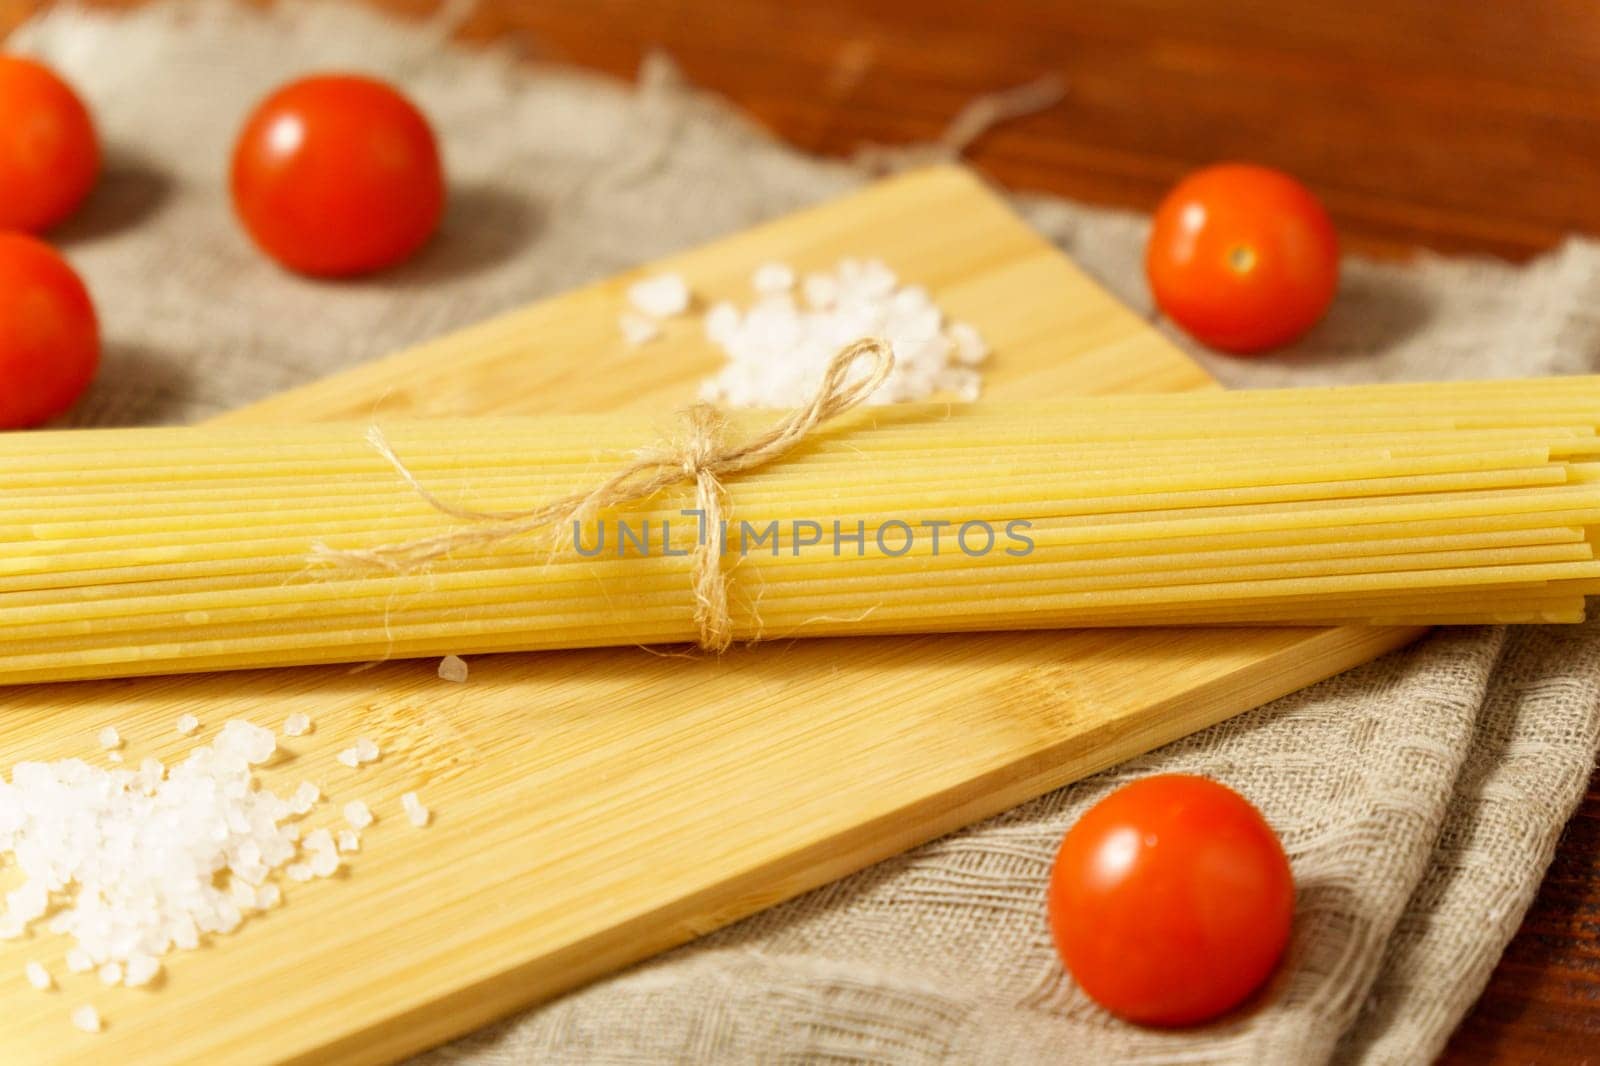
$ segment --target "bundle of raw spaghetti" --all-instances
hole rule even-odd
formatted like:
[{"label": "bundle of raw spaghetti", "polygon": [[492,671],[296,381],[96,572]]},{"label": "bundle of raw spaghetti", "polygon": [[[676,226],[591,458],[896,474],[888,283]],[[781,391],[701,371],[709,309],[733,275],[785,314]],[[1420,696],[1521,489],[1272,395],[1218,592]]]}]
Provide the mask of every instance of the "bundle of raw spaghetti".
[{"label": "bundle of raw spaghetti", "polygon": [[870,382],[847,373],[847,352],[811,408],[789,415],[695,411],[685,423],[623,415],[390,423],[251,428],[73,431],[0,438],[0,681],[14,682],[510,650],[697,641],[715,649],[737,640],[799,636],[1125,625],[1577,622],[1600,581],[1591,528],[1600,524],[1600,378],[1095,398],[1041,404],[852,408]]}]

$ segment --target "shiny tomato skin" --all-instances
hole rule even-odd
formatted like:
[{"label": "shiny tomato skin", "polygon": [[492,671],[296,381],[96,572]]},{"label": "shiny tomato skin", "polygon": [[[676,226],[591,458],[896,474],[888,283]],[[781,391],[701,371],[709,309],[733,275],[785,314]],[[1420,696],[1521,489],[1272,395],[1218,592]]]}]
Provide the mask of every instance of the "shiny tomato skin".
[{"label": "shiny tomato skin", "polygon": [[1212,166],[1191,174],[1172,189],[1156,210],[1146,252],[1146,274],[1159,307],[1186,332],[1210,347],[1237,355],[1256,354],[1288,344],[1306,333],[1325,313],[1337,289],[1339,269],[1338,241],[1334,227],[1319,200],[1296,179],[1270,168],[1238,163]]},{"label": "shiny tomato skin", "polygon": [[79,207],[94,185],[100,166],[100,148],[90,113],[73,89],[52,70],[40,63],[17,56],[0,56],[0,229],[42,233],[67,218]]},{"label": "shiny tomato skin", "polygon": [[385,83],[358,75],[325,74],[306,78],[282,87],[261,103],[248,119],[236,143],[230,174],[234,209],[258,247],[286,267],[306,275],[336,277],[368,273],[404,261],[424,245],[436,230],[445,202],[445,178],[436,139],[425,117],[407,98]]},{"label": "shiny tomato skin", "polygon": [[100,349],[98,323],[88,291],[73,269],[49,245],[22,233],[0,233],[0,430],[34,426],[66,411],[87,387],[98,365]]},{"label": "shiny tomato skin", "polygon": [[1272,974],[1288,942],[1294,901],[1292,875],[1282,846],[1259,812],[1236,792],[1206,778],[1175,774],[1143,778],[1112,793],[1086,812],[1065,836],[1053,869],[1048,892],[1049,924],[1058,952],[1080,987],[1109,1011],[1131,1022],[1154,1026],[1187,1026],[1219,1016],[1243,1002]]}]

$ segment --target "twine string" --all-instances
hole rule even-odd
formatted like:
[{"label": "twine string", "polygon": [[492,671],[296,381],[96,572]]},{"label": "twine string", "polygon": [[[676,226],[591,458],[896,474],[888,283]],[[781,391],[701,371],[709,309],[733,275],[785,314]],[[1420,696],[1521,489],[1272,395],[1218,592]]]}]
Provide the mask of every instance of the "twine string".
[{"label": "twine string", "polygon": [[[472,524],[439,534],[362,549],[336,549],[319,542],[312,547],[313,563],[372,568],[403,574],[463,548],[488,546],[554,526],[558,547],[565,545],[566,529],[580,526],[604,510],[642,501],[678,484],[693,483],[702,530],[690,562],[695,621],[700,647],[720,654],[734,641],[727,578],[721,563],[720,537],[730,506],[724,479],[777,460],[801,443],[820,425],[862,404],[887,378],[895,365],[892,352],[884,341],[868,338],[849,344],[831,359],[812,398],[750,439],[733,445],[725,442],[727,420],[720,408],[701,402],[684,410],[684,441],[643,450],[634,461],[587,492],[571,494],[524,511],[481,511],[452,504],[428,490],[376,426],[369,429],[366,439],[423,501],[440,513]],[[860,359],[869,359],[868,373],[852,377],[852,370]]]}]

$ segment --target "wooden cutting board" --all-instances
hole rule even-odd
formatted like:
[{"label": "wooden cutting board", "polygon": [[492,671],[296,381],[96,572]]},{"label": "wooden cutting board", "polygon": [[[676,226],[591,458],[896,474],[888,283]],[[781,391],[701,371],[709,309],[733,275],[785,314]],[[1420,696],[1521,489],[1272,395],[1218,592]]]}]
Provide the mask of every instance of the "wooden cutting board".
[{"label": "wooden cutting board", "polygon": [[[205,738],[234,716],[278,729],[290,711],[308,712],[317,724],[262,774],[282,794],[309,778],[330,798],[310,823],[336,825],[344,802],[364,797],[381,816],[339,879],[286,887],[287,905],[204,950],[171,957],[160,988],[105,989],[90,975],[67,975],[59,936],[0,944],[0,1062],[381,1062],[430,1046],[917,844],[1359,663],[1407,641],[1417,631],[1349,629],[1099,631],[784,642],[736,651],[719,660],[624,649],[476,658],[465,686],[438,681],[432,661],[0,689],[0,763],[81,756],[104,762],[94,737],[108,723],[122,730],[127,760],[177,758],[192,745],[173,730],[181,712],[199,716]],[[667,414],[693,398],[697,381],[719,363],[693,318],[671,323],[662,342],[632,350],[619,339],[617,318],[628,282],[658,268],[682,272],[702,299],[747,299],[750,271],[769,258],[820,269],[847,255],[880,257],[993,342],[987,396],[1012,397],[1211,388],[1204,372],[1033,233],[967,171],[946,167],[920,172],[509,315],[227,416],[226,422],[632,408]],[[333,758],[359,734],[380,742],[382,762],[352,771]],[[73,1031],[67,1015],[80,1002],[96,1003],[108,1025],[99,1037]],[[62,990],[42,995],[24,984],[23,964],[36,957],[58,974]],[[407,826],[397,798],[412,788],[435,810],[433,826]]]}]

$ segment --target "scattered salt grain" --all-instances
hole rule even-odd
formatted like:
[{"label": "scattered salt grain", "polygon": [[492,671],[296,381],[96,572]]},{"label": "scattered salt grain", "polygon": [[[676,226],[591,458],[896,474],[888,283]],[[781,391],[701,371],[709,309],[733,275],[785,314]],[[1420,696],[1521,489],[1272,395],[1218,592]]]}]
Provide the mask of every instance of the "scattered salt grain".
[{"label": "scattered salt grain", "polygon": [[36,961],[31,961],[26,964],[25,971],[26,978],[31,986],[40,991],[48,991],[54,988],[54,980],[51,974],[43,965]]},{"label": "scattered salt grain", "polygon": [[948,322],[925,288],[903,284],[891,269],[880,261],[845,259],[830,272],[809,273],[799,285],[804,307],[793,296],[794,271],[783,264],[767,264],[758,271],[757,298],[747,309],[721,302],[706,313],[706,336],[724,351],[729,363],[701,386],[702,399],[735,407],[795,407],[812,397],[828,364],[842,347],[867,337],[879,337],[893,349],[895,369],[868,400],[876,404],[921,400],[946,392],[968,401],[977,397],[982,383],[974,368],[987,354],[987,347],[971,324]]},{"label": "scattered salt grain", "polygon": [[308,716],[302,713],[292,713],[286,719],[283,731],[286,737],[300,737],[310,733],[312,724]]},{"label": "scattered salt grain", "polygon": [[354,747],[341,750],[336,756],[336,761],[350,768],[354,768],[360,765],[361,761],[359,753]]},{"label": "scattered salt grain", "polygon": [[67,952],[65,962],[70,973],[84,973],[96,968],[92,957],[87,952],[80,948],[72,948]]},{"label": "scattered salt grain", "polygon": [[109,962],[99,967],[98,976],[102,983],[109,986],[116,986],[121,984],[123,980],[123,968],[118,962]]},{"label": "scattered salt grain", "polygon": [[656,320],[634,311],[623,311],[618,320],[619,329],[624,340],[630,347],[639,347],[658,339],[663,332]]},{"label": "scattered salt grain", "polygon": [[773,262],[762,265],[752,275],[752,286],[757,293],[763,295],[774,295],[789,292],[795,286],[795,273],[789,265],[779,262]]},{"label": "scattered salt grain", "polygon": [[229,897],[241,912],[245,912],[256,909],[257,893],[255,888],[246,878],[236,875],[229,884]]},{"label": "scattered salt grain", "polygon": [[91,1005],[85,1004],[74,1009],[71,1015],[71,1022],[74,1027],[83,1032],[93,1034],[101,1032],[102,1022],[98,1011]]},{"label": "scattered salt grain", "polygon": [[108,726],[101,730],[98,736],[98,741],[102,749],[110,751],[121,747],[123,742],[118,730]]},{"label": "scattered salt grain", "polygon": [[230,720],[224,726],[215,743],[215,750],[221,756],[238,755],[250,764],[260,764],[269,761],[276,750],[276,738],[271,731],[241,720]]},{"label": "scattered salt grain", "polygon": [[181,735],[188,736],[194,734],[199,728],[199,720],[193,714],[184,714],[177,719],[176,726],[177,732]]},{"label": "scattered salt grain", "polygon": [[123,756],[120,752],[114,751],[110,751],[107,756],[108,761],[114,764],[121,764],[124,760]]},{"label": "scattered salt grain", "polygon": [[343,810],[344,817],[350,826],[357,831],[365,829],[374,823],[375,818],[367,804],[358,800],[346,804]]},{"label": "scattered salt grain", "polygon": [[278,905],[282,900],[281,891],[276,884],[268,884],[260,887],[257,892],[256,907],[260,910],[268,910]]},{"label": "scattered salt grain", "polygon": [[417,828],[425,827],[429,822],[431,815],[430,811],[421,804],[415,792],[408,792],[402,795],[402,806],[410,823]]},{"label": "scattered salt grain", "polygon": [[302,781],[291,796],[289,806],[291,813],[301,815],[308,813],[317,803],[321,797],[320,789],[314,784],[308,781]]},{"label": "scattered salt grain", "polygon": [[360,836],[356,831],[347,829],[339,832],[337,836],[338,851],[345,853],[356,852],[360,850]]},{"label": "scattered salt grain", "polygon": [[963,322],[954,322],[948,328],[946,332],[954,347],[954,355],[957,362],[965,366],[977,366],[983,363],[991,352],[988,345],[976,328],[969,323]]},{"label": "scattered salt grain", "polygon": [[823,273],[807,274],[802,284],[802,294],[806,302],[813,311],[824,311],[833,308],[837,302],[840,291],[838,279],[831,274]]},{"label": "scattered salt grain", "polygon": [[362,764],[377,762],[381,756],[381,752],[377,744],[368,738],[359,736],[353,749]]},{"label": "scattered salt grain", "polygon": [[285,869],[285,874],[290,880],[298,882],[306,882],[311,881],[314,875],[310,866],[305,863],[297,862],[288,865]]},{"label": "scattered salt grain", "polygon": [[160,973],[162,965],[157,958],[146,954],[136,954],[130,958],[126,965],[124,983],[129,987],[143,987],[149,985]]},{"label": "scattered salt grain", "polygon": [[438,667],[438,677],[443,680],[458,683],[464,683],[468,678],[469,671],[467,663],[457,655],[447,655],[441,661]]},{"label": "scattered salt grain", "polygon": [[320,877],[328,877],[336,873],[341,864],[336,844],[331,832],[326,829],[318,829],[307,835],[303,844],[310,854],[309,867],[313,875]]},{"label": "scattered salt grain", "polygon": [[670,318],[684,313],[688,308],[690,301],[690,293],[687,285],[681,276],[668,273],[641,280],[629,287],[627,294],[628,301],[637,311],[654,319]]}]

